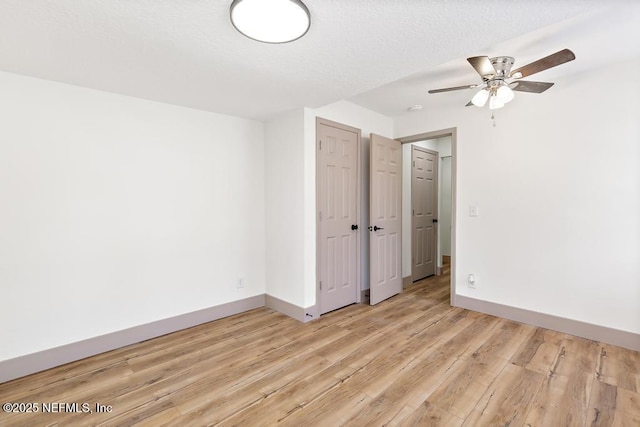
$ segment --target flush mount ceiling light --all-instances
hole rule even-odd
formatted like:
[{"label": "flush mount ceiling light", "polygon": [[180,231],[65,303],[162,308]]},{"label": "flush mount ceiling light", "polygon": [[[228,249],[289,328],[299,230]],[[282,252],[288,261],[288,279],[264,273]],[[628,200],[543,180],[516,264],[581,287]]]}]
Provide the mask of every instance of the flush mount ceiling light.
[{"label": "flush mount ceiling light", "polygon": [[242,34],[254,40],[266,43],[287,43],[298,39],[305,35],[310,27],[310,15],[306,6],[300,0],[233,0],[230,9],[230,16],[233,26]]}]

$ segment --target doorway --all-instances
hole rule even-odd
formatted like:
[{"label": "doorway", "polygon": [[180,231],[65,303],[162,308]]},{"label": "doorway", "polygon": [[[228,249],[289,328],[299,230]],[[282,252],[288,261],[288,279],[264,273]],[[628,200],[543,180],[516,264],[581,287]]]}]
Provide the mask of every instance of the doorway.
[{"label": "doorway", "polygon": [[[410,166],[412,146],[414,144],[438,153],[437,159],[438,181],[438,201],[436,233],[437,237],[436,266],[436,275],[441,274],[443,268],[450,270],[450,305],[455,305],[456,272],[455,267],[456,237],[456,157],[457,135],[456,127],[403,137],[398,139],[403,145],[404,164]],[[405,197],[403,208],[403,284],[406,288],[414,281],[412,267],[414,246],[412,240],[411,168],[406,166],[403,171],[403,193]]]},{"label": "doorway", "polygon": [[[368,231],[359,224],[360,181],[359,177],[361,136],[360,129],[323,119],[316,118],[316,147],[317,225],[317,278],[316,299],[318,303],[319,315],[360,301],[360,240],[363,232],[376,234],[380,241],[385,240],[389,230],[384,226],[371,222],[371,228],[377,226],[377,230]],[[442,170],[451,170],[449,189],[451,195],[449,209],[438,203],[437,220],[450,223],[450,233],[434,233],[439,237],[450,234],[449,244],[442,245],[440,241],[436,253],[436,275],[440,273],[447,257],[445,246],[450,249],[450,262],[445,269],[451,272],[450,287],[450,303],[455,306],[456,271],[455,267],[456,203],[456,128],[452,128],[395,139],[400,143],[401,158],[392,162],[385,160],[390,165],[395,162],[405,166],[400,168],[402,172],[401,221],[402,232],[397,240],[401,243],[399,269],[401,280],[400,289],[412,283],[411,258],[411,238],[404,238],[407,234],[411,237],[411,208],[407,208],[406,200],[411,207],[410,187],[410,158],[405,157],[405,149],[411,150],[411,144],[429,140],[442,140],[447,149],[438,149],[436,159],[439,176],[437,182],[442,183]],[[409,193],[405,192],[405,172],[409,170]],[[377,255],[391,256],[393,252],[378,244],[385,250]],[[389,177],[395,173],[389,169]],[[379,262],[378,266],[387,265]],[[394,281],[397,276],[392,274]],[[387,194],[386,190],[380,194]]]},{"label": "doorway", "polygon": [[438,239],[438,201],[439,197],[438,190],[438,152],[423,148],[413,143],[411,147],[411,240],[412,282],[417,281],[436,274]]}]

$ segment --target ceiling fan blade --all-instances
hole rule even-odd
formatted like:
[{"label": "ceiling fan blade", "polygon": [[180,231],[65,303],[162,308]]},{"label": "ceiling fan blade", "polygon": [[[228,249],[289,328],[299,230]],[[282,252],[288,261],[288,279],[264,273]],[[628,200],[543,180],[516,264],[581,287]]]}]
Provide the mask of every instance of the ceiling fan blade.
[{"label": "ceiling fan blade", "polygon": [[496,75],[496,72],[490,60],[487,56],[479,56],[475,57],[471,57],[467,58],[467,60],[484,80],[490,79]]},{"label": "ceiling fan blade", "polygon": [[554,83],[541,82],[531,81],[515,81],[517,82],[512,82],[509,86],[512,90],[533,93],[541,93],[545,91],[554,85]]},{"label": "ceiling fan blade", "polygon": [[438,93],[452,91],[466,89],[470,89],[480,86],[479,85],[472,85],[468,85],[452,87],[439,89],[434,90],[430,90],[427,92],[431,94],[435,93]]},{"label": "ceiling fan blade", "polygon": [[575,59],[574,53],[568,49],[564,49],[541,59],[512,71],[509,76],[513,78],[523,78],[550,68],[557,66]]}]

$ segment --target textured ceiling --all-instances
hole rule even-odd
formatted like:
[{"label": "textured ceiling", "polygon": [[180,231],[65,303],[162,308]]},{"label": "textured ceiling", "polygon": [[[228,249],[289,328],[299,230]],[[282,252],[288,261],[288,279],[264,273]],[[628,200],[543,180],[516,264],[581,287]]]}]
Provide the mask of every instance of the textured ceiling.
[{"label": "textured ceiling", "polygon": [[[564,48],[570,48],[576,55],[576,60],[528,77],[522,80],[560,83],[543,94],[532,94],[517,92],[514,104],[525,102],[527,97],[552,96],[553,92],[584,77],[586,72],[608,65],[640,57],[640,2],[617,4],[623,7],[608,7],[545,27],[483,49],[470,50],[463,56],[364,93],[352,97],[350,101],[391,117],[407,116],[415,113],[409,112],[408,107],[418,104],[426,109],[447,106],[464,106],[477,91],[472,89],[428,95],[427,90],[480,83],[481,79],[467,61],[466,57],[484,55],[491,57],[498,56],[513,56],[515,60],[513,70]],[[613,86],[615,82],[602,82]]]},{"label": "textured ceiling", "polygon": [[[449,65],[463,83],[474,77],[461,63],[466,56],[488,53],[486,47],[505,46],[499,53],[534,59],[552,52],[557,43],[540,32],[539,40],[525,40],[510,46],[506,41],[585,13],[600,10],[601,0],[448,0],[304,0],[312,16],[312,27],[305,37],[293,43],[278,45],[262,44],[246,38],[235,31],[229,21],[229,0],[0,0],[0,70],[158,101],[243,117],[265,119],[279,112],[302,106],[315,107],[342,99],[350,99],[391,115],[397,115],[397,104],[407,102],[392,90],[386,94],[396,106],[389,110],[372,90],[407,77],[420,83],[420,90],[426,89],[423,77],[432,78],[428,87],[450,83],[446,76],[435,78],[447,69],[435,68],[436,75],[420,74],[453,60]],[[632,5],[632,1],[615,0],[609,4]]]}]

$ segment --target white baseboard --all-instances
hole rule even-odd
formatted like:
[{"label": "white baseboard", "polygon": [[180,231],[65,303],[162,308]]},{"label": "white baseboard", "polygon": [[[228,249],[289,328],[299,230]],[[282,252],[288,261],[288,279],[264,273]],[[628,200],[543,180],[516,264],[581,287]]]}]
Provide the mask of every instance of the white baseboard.
[{"label": "white baseboard", "polygon": [[318,318],[317,306],[303,308],[269,295],[262,294],[256,296],[204,309],[95,337],[73,343],[6,360],[0,361],[0,383],[28,375],[112,350],[178,331],[240,313],[265,306],[304,323]]},{"label": "white baseboard", "polygon": [[317,310],[315,305],[310,307],[304,308],[288,302],[267,294],[265,297],[265,306],[286,315],[304,323],[318,318]]},{"label": "white baseboard", "polygon": [[265,294],[255,296],[192,312],[107,334],[22,356],[6,360],[0,361],[0,383],[38,372],[129,345],[198,325],[265,306]]},{"label": "white baseboard", "polygon": [[455,302],[458,307],[480,312],[508,319],[565,333],[592,340],[627,348],[636,351],[640,351],[640,334],[620,330],[570,319],[486,301],[476,299],[461,295],[456,295]]}]

